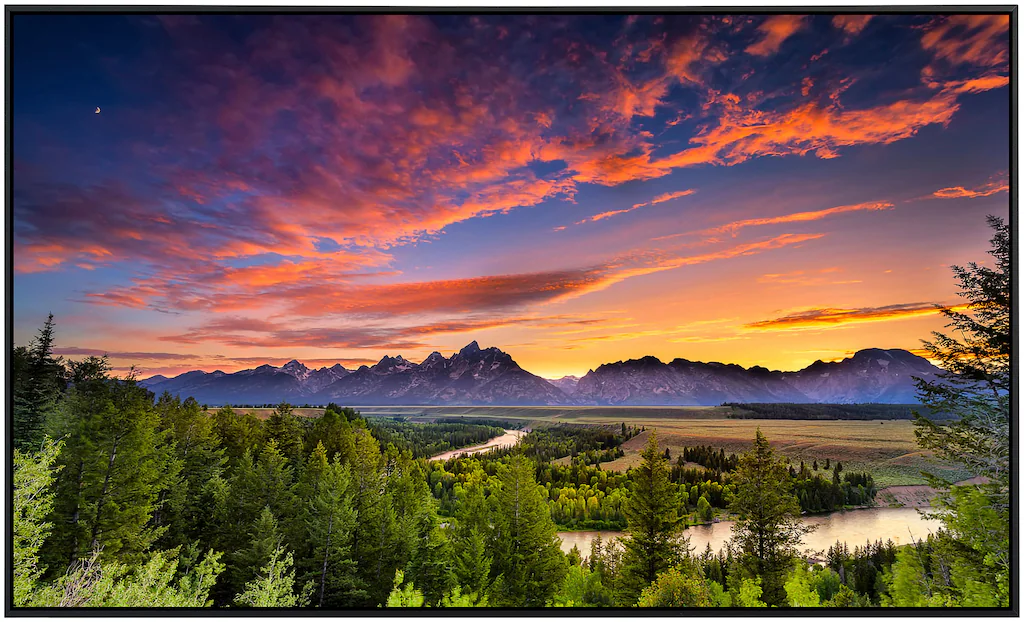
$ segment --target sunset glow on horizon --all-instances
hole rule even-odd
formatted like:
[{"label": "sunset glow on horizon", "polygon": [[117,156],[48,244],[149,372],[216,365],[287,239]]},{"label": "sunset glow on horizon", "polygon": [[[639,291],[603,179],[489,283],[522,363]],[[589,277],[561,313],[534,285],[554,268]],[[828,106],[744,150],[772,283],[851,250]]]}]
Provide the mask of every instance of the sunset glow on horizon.
[{"label": "sunset glow on horizon", "polygon": [[232,371],[297,359],[311,367],[372,365],[386,354],[419,362],[435,350],[449,356],[471,341],[505,350],[526,370],[550,379],[645,355],[793,370],[868,348],[904,348],[920,354],[921,342],[945,324],[934,305],[961,305],[950,266],[991,262],[986,214],[1009,217],[1010,150],[1009,19],[1007,15],[642,15],[137,16],[13,15],[14,342],[25,345],[52,311],[57,325],[57,354],[71,358],[108,353],[116,372],[173,375],[194,369]]}]

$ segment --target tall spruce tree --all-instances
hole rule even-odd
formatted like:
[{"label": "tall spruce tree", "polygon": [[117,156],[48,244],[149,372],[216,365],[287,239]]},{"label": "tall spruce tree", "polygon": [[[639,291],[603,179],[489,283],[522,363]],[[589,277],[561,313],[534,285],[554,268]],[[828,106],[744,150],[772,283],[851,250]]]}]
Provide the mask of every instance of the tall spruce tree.
[{"label": "tall spruce tree", "polygon": [[306,433],[305,438],[306,453],[312,452],[318,444],[323,444],[329,460],[333,460],[337,456],[340,461],[344,463],[351,462],[355,452],[354,444],[355,440],[353,429],[344,411],[330,403],[320,418],[316,419]]},{"label": "tall spruce tree", "polygon": [[353,604],[366,607],[375,607],[385,601],[392,588],[394,567],[391,563],[395,556],[392,540],[395,531],[396,515],[390,497],[387,493],[387,475],[385,471],[385,464],[376,440],[366,429],[357,429],[355,436],[355,458],[352,464],[352,497],[357,523],[353,539],[353,555],[357,563],[358,590],[353,592]]},{"label": "tall spruce tree", "polygon": [[53,415],[66,386],[65,369],[62,360],[52,356],[55,333],[53,314],[49,314],[43,326],[28,346],[14,348],[12,360],[12,388],[13,408],[12,413],[13,445],[23,451],[38,451],[42,442],[46,420]]},{"label": "tall spruce tree", "polygon": [[261,568],[270,562],[275,551],[285,546],[284,535],[272,510],[265,505],[255,520],[247,526],[245,544],[229,552],[228,561],[228,570],[225,584],[218,587],[217,594],[221,597],[226,589],[228,594],[241,591],[247,583],[255,577]]},{"label": "tall spruce tree", "polygon": [[262,422],[257,418],[249,413],[239,414],[229,406],[224,406],[216,411],[212,418],[214,430],[221,443],[230,464],[234,464],[245,454],[246,450],[256,452],[264,439],[264,427]]},{"label": "tall spruce tree", "polygon": [[517,455],[499,472],[496,490],[491,495],[494,526],[491,545],[494,556],[491,573],[496,577],[491,589],[491,603],[498,606],[537,607],[544,606],[558,588],[568,569],[560,549],[555,525],[550,516],[545,489],[535,482],[533,464],[522,455]]},{"label": "tall spruce tree", "polygon": [[743,566],[750,575],[760,577],[763,601],[768,605],[786,606],[787,598],[784,585],[785,576],[797,554],[803,535],[810,530],[801,523],[799,501],[792,491],[792,484],[785,462],[776,455],[758,427],[752,449],[741,456],[734,477],[736,489],[728,510],[738,516],[733,526],[732,545],[738,549]]},{"label": "tall spruce tree", "polygon": [[156,410],[160,417],[160,427],[169,434],[174,444],[174,457],[180,465],[180,483],[161,492],[162,501],[154,517],[154,523],[158,526],[166,525],[168,529],[161,541],[164,547],[185,545],[198,540],[209,542],[208,534],[215,528],[211,522],[209,484],[224,475],[226,459],[214,426],[214,422],[192,397],[183,400],[166,392],[156,402]]},{"label": "tall spruce tree", "polygon": [[305,433],[300,418],[294,415],[291,407],[288,403],[282,402],[265,422],[264,426],[266,438],[275,441],[280,452],[294,465],[301,465],[303,454],[303,441]]},{"label": "tall spruce tree", "polygon": [[457,504],[453,529],[453,548],[455,552],[455,571],[457,580],[467,594],[485,595],[489,584],[490,570],[493,558],[488,548],[491,532],[491,519],[485,493],[486,474],[478,467],[469,474]]},{"label": "tall spruce tree", "polygon": [[990,216],[988,222],[995,232],[991,241],[992,268],[971,262],[967,267],[952,266],[964,304],[959,307],[941,309],[951,333],[933,332],[934,340],[923,344],[944,370],[935,380],[917,379],[919,401],[931,412],[957,416],[953,421],[934,421],[919,413],[914,417],[918,444],[944,459],[964,466],[970,473],[988,479],[984,485],[953,486],[934,477],[932,484],[944,491],[937,501],[937,514],[946,528],[939,536],[938,547],[949,570],[940,576],[935,588],[947,591],[954,602],[979,606],[1008,606],[1010,594],[1010,473],[1010,415],[1012,348],[1012,259],[1009,227],[1000,219]]},{"label": "tall spruce tree", "polygon": [[304,581],[312,581],[314,585],[312,603],[320,607],[343,607],[355,586],[355,561],[352,557],[351,545],[356,519],[351,497],[351,479],[349,467],[336,460],[328,461],[326,448],[318,443],[308,460],[296,488],[296,495],[302,505],[302,510],[298,516],[298,524],[303,532],[300,537],[305,555],[300,561],[298,570]]},{"label": "tall spruce tree", "polygon": [[648,586],[663,572],[683,559],[688,553],[688,541],[681,536],[681,518],[677,512],[680,502],[675,485],[671,482],[668,461],[659,449],[656,432],[652,430],[645,448],[641,451],[642,463],[632,471],[633,486],[625,509],[628,537],[623,540],[624,548],[622,579],[622,594],[625,603],[634,603],[642,590]]},{"label": "tall spruce tree", "polygon": [[136,383],[133,377],[122,379],[111,378],[105,359],[90,358],[71,365],[74,385],[59,414],[51,423],[57,437],[66,437],[65,448],[58,461],[61,468],[56,484],[57,497],[53,515],[54,533],[46,545],[48,566],[62,570],[81,556],[87,556],[95,549],[102,549],[104,560],[114,556],[123,561],[137,561],[164,529],[153,525],[150,520],[158,508],[161,492],[175,481],[180,466],[173,458],[173,447],[158,429],[159,421],[150,393]]}]

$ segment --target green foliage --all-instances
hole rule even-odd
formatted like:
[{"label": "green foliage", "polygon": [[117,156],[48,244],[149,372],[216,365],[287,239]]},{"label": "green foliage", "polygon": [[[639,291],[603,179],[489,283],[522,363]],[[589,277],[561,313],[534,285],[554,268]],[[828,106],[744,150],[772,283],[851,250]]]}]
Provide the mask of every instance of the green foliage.
[{"label": "green foliage", "polygon": [[180,466],[173,453],[173,440],[163,431],[149,392],[138,386],[132,377],[122,380],[111,378],[106,360],[91,358],[70,364],[73,386],[50,425],[55,437],[67,437],[58,461],[61,469],[57,477],[53,522],[54,534],[45,547],[44,559],[51,568],[65,568],[76,559],[98,548],[106,561],[115,558],[128,563],[142,560],[142,554],[167,528],[153,523],[151,518],[161,505],[162,493],[177,483]]},{"label": "green foliage", "polygon": [[166,392],[158,400],[155,407],[160,419],[160,426],[170,438],[173,448],[174,469],[181,473],[163,489],[153,521],[156,526],[166,526],[167,530],[161,541],[165,546],[178,546],[200,539],[209,540],[208,536],[215,529],[209,509],[214,501],[209,483],[220,479],[224,473],[226,459],[213,421],[194,399],[188,398],[184,402]]},{"label": "green foliage", "polygon": [[43,440],[46,420],[53,416],[66,385],[65,369],[61,359],[52,356],[55,333],[53,315],[49,314],[44,324],[27,347],[15,347],[12,353],[12,418],[13,446],[24,451],[38,451]]},{"label": "green foliage", "polygon": [[455,586],[454,555],[446,530],[440,527],[433,515],[428,514],[423,519],[418,529],[420,536],[418,545],[408,565],[410,579],[420,586],[427,602],[436,607]]},{"label": "green foliage", "polygon": [[38,590],[29,605],[41,607],[208,607],[212,604],[208,597],[211,588],[224,567],[219,561],[220,553],[208,553],[201,562],[181,575],[180,570],[175,550],[154,553],[144,564],[134,568],[117,562],[102,562],[98,551],[73,565],[55,584]]},{"label": "green foliage", "polygon": [[683,572],[676,568],[671,568],[665,572],[660,574],[654,583],[644,589],[637,603],[638,607],[711,607],[715,605],[715,599],[705,579],[697,571]]},{"label": "green foliage", "polygon": [[415,589],[411,581],[401,588],[404,578],[404,573],[400,570],[396,570],[393,584],[393,588],[387,599],[386,606],[389,608],[418,608],[424,606],[425,600],[421,592]]},{"label": "green foliage", "polygon": [[241,590],[256,574],[258,570],[270,561],[275,551],[283,546],[283,537],[273,512],[269,507],[265,506],[259,515],[249,526],[247,533],[247,545],[233,550],[230,556],[231,563],[227,587],[233,591]]},{"label": "green foliage", "polygon": [[652,431],[641,455],[643,462],[633,472],[633,486],[626,509],[628,524],[628,536],[623,542],[625,548],[622,589],[624,598],[633,603],[640,592],[663,572],[681,560],[688,552],[689,542],[681,536],[682,525],[677,512],[678,502],[675,495],[675,488],[669,478],[669,471],[665,457],[659,450],[656,433]]},{"label": "green foliage", "polygon": [[808,570],[805,563],[801,559],[797,564],[784,585],[788,600],[788,604],[793,607],[821,607],[821,597],[812,584],[811,574]]},{"label": "green foliage", "polygon": [[765,602],[771,605],[782,606],[786,603],[784,576],[798,553],[797,548],[808,529],[801,523],[799,504],[791,489],[791,479],[783,461],[776,456],[766,438],[758,428],[753,448],[741,457],[736,473],[737,490],[729,509],[738,516],[733,527],[733,543],[741,553],[741,561],[749,573],[760,578]]},{"label": "green foliage", "polygon": [[602,584],[600,574],[580,565],[570,565],[568,571],[558,591],[553,598],[553,606],[560,607],[609,607],[614,605],[614,596],[611,590]]},{"label": "green foliage", "polygon": [[484,443],[494,437],[504,435],[504,429],[499,427],[458,423],[411,423],[392,419],[369,418],[366,425],[376,439],[384,445],[391,444],[402,451],[410,451],[414,457],[429,457],[452,450]]},{"label": "green foliage", "polygon": [[475,593],[467,593],[463,594],[461,587],[456,586],[450,594],[446,595],[442,601],[441,606],[446,608],[453,607],[488,607],[486,595],[480,596]]},{"label": "green foliage", "polygon": [[53,507],[53,493],[50,489],[54,474],[51,468],[63,446],[62,442],[54,442],[45,436],[40,451],[35,454],[26,454],[16,448],[14,453],[12,506],[13,510],[13,540],[11,544],[13,554],[12,579],[13,603],[16,607],[29,606],[37,583],[44,570],[39,564],[38,552],[44,541],[50,534],[52,523],[46,520]]},{"label": "green foliage", "polygon": [[516,455],[498,475],[497,488],[492,494],[492,519],[493,527],[491,549],[494,554],[491,572],[496,578],[491,590],[491,603],[501,606],[542,606],[551,598],[567,571],[567,566],[560,550],[555,526],[550,517],[544,488],[538,485],[534,479],[532,464],[524,457]]},{"label": "green foliage", "polygon": [[356,429],[355,434],[355,459],[352,464],[352,502],[358,521],[354,536],[353,557],[357,564],[359,590],[353,593],[353,604],[365,606],[375,606],[385,601],[392,587],[393,569],[399,566],[394,543],[397,517],[389,496],[386,495],[387,481],[386,465],[377,442],[366,429]]},{"label": "green foliage", "polygon": [[230,406],[225,406],[216,411],[213,416],[214,432],[220,440],[226,456],[232,464],[243,457],[246,451],[256,451],[263,442],[264,438],[264,431],[262,422],[251,414],[238,414]]},{"label": "green foliage", "polygon": [[747,578],[742,580],[735,600],[736,606],[750,608],[760,608],[769,606],[762,600],[763,591],[761,585],[761,577],[755,578]]},{"label": "green foliage", "polygon": [[490,571],[493,559],[488,550],[488,543],[491,537],[490,511],[485,496],[485,484],[486,476],[482,470],[475,470],[467,481],[462,493],[454,519],[452,545],[455,557],[455,576],[458,583],[474,594],[485,594],[489,585]]},{"label": "green foliage", "polygon": [[328,462],[327,452],[322,444],[318,444],[306,463],[302,476],[296,486],[298,498],[303,500],[297,521],[302,530],[297,539],[303,543],[305,555],[300,565],[306,579],[313,581],[316,587],[314,602],[319,606],[340,606],[343,602],[340,597],[353,590],[355,563],[351,558],[351,538],[357,522],[350,495],[351,478],[348,465],[338,461]]},{"label": "green foliage", "polygon": [[579,425],[561,425],[536,428],[521,439],[518,450],[528,457],[540,461],[544,461],[571,456],[574,462],[586,464],[595,464],[613,460],[625,454],[619,447],[630,436],[603,427]]},{"label": "green foliage", "polygon": [[359,417],[352,409],[341,409],[330,403],[322,416],[314,421],[312,425],[306,433],[305,444],[307,454],[313,452],[318,445],[324,446],[328,460],[336,459],[342,463],[347,463],[353,460],[355,452],[355,440],[353,428],[350,421]]},{"label": "green foliage", "polygon": [[714,512],[706,496],[702,496],[698,499],[697,506],[697,512],[701,520],[705,522],[710,522],[713,520]]},{"label": "green foliage", "polygon": [[889,592],[882,605],[898,607],[925,607],[934,601],[930,582],[927,577],[918,553],[912,546],[900,550],[892,567],[891,577],[889,581]]},{"label": "green foliage", "polygon": [[[940,497],[937,515],[946,527],[943,546],[951,571],[950,600],[1009,606],[1011,550],[1009,545],[1010,479],[1010,393],[1012,386],[1012,309],[1011,244],[1009,228],[1001,219],[990,216],[988,220],[995,233],[992,242],[993,269],[972,262],[966,267],[952,266],[966,309],[942,309],[953,335],[933,332],[934,341],[923,344],[946,371],[933,381],[918,379],[917,386],[922,403],[932,412],[952,413],[959,419],[945,425],[921,415],[915,419],[917,443],[944,459],[964,465],[972,474],[985,477],[988,483],[978,486],[953,487]],[[905,600],[913,599],[909,593],[899,595]],[[894,581],[901,578],[894,567]],[[934,481],[934,486],[943,487],[944,482]]]},{"label": "green foliage", "polygon": [[281,402],[264,424],[265,433],[267,440],[276,442],[279,452],[294,465],[300,462],[303,454],[303,440],[305,432],[301,419],[293,414],[291,405]]},{"label": "green foliage", "polygon": [[708,581],[708,588],[711,598],[714,607],[720,607],[727,608],[733,606],[733,601],[730,593],[720,583],[713,581]]},{"label": "green foliage", "polygon": [[295,582],[292,552],[285,553],[284,547],[279,546],[273,550],[267,564],[261,568],[256,578],[245,586],[245,591],[238,595],[235,600],[236,604],[245,607],[298,607],[307,604],[312,586],[308,586],[301,595],[295,593],[294,586]]}]

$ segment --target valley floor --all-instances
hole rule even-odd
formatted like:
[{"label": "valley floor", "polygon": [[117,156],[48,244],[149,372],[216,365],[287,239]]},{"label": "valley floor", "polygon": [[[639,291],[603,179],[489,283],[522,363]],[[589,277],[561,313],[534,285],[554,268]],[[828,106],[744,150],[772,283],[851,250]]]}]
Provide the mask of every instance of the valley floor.
[{"label": "valley floor", "polygon": [[[646,426],[647,431],[624,443],[625,457],[600,465],[607,470],[625,470],[639,463],[639,453],[651,430],[658,430],[659,444],[675,456],[686,446],[708,445],[738,454],[748,449],[759,427],[777,450],[796,464],[803,461],[810,467],[816,459],[821,469],[825,459],[842,462],[845,470],[869,472],[882,490],[879,505],[925,506],[934,494],[921,472],[926,471],[953,481],[964,480],[968,475],[939,462],[916,445],[912,422],[907,420],[839,420],[731,419],[724,416],[729,410],[723,407],[556,407],[436,406],[354,406],[367,416],[404,417],[412,421],[428,422],[437,417],[458,418],[487,418],[519,423],[523,427],[557,424],[581,424]],[[319,416],[323,409],[301,408],[294,413],[305,416]],[[263,419],[273,409],[236,409],[249,411]]]}]

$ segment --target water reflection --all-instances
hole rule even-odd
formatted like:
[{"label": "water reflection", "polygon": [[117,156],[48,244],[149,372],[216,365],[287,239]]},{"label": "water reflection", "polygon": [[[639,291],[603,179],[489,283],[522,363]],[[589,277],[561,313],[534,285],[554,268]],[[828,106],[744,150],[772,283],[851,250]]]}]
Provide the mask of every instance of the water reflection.
[{"label": "water reflection", "polygon": [[[838,540],[846,543],[851,548],[880,539],[884,541],[890,539],[898,545],[911,543],[911,538],[919,540],[936,531],[941,525],[940,521],[923,518],[915,508],[872,508],[805,517],[804,523],[816,526],[816,530],[803,537],[804,549],[819,553],[824,552]],[[709,543],[713,551],[718,552],[731,537],[732,521],[723,521],[715,524],[690,527],[684,531],[690,538],[694,552],[701,553]],[[585,557],[589,555],[591,543],[599,533],[604,541],[623,536],[623,531],[580,531],[576,532],[559,532],[558,536],[562,539],[561,548],[567,553],[575,544]]]}]

